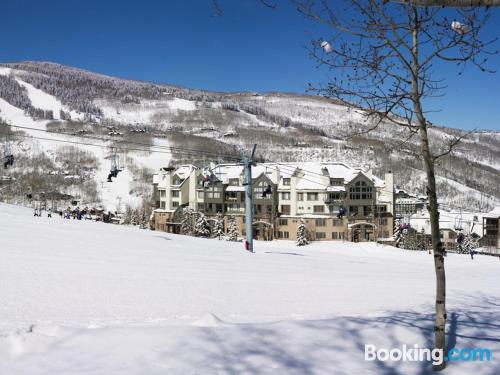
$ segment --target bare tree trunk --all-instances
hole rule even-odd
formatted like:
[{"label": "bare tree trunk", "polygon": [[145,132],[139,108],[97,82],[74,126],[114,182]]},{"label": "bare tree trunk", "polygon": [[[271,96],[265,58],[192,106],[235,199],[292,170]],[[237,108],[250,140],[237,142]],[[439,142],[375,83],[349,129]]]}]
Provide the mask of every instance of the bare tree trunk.
[{"label": "bare tree trunk", "polygon": [[[419,131],[421,139],[421,151],[424,161],[424,165],[428,183],[427,192],[429,204],[428,208],[430,217],[432,244],[434,252],[434,262],[436,278],[435,322],[434,330],[435,332],[435,348],[445,351],[445,333],[446,311],[445,299],[446,297],[446,281],[444,263],[444,252],[443,245],[440,239],[439,217],[434,168],[434,159],[430,152],[427,134],[427,129],[424,121],[424,125],[420,124]],[[435,370],[442,370],[445,366],[444,362],[440,365],[435,366]]]},{"label": "bare tree trunk", "polygon": [[[428,209],[430,218],[432,245],[434,253],[434,262],[436,278],[435,320],[434,333],[435,331],[435,348],[445,351],[445,333],[446,311],[445,301],[446,295],[446,281],[444,263],[444,252],[443,245],[440,239],[439,218],[435,174],[435,157],[431,154],[427,130],[427,122],[423,113],[419,88],[419,61],[418,38],[419,29],[418,12],[416,8],[413,8],[414,14],[412,57],[412,92],[414,108],[417,119],[421,144],[421,155],[423,159],[427,180]],[[446,366],[444,361],[439,365],[434,366],[434,370],[442,370]]]}]

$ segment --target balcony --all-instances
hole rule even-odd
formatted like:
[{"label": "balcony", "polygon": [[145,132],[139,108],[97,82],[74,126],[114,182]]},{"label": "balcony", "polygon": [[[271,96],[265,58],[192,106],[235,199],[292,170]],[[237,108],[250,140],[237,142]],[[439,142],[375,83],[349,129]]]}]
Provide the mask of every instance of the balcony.
[{"label": "balcony", "polygon": [[345,200],[343,199],[337,199],[332,197],[326,196],[324,199],[325,204],[330,204],[340,206],[345,204]]}]

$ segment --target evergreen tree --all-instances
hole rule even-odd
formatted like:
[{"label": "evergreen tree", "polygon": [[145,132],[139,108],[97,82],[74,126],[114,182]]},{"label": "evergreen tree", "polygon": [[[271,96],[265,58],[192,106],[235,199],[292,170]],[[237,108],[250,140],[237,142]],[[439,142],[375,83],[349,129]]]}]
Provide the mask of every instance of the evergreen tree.
[{"label": "evergreen tree", "polygon": [[182,212],[181,231],[182,234],[192,236],[193,234],[193,218],[194,214],[192,209],[188,207],[185,207]]},{"label": "evergreen tree", "polygon": [[215,220],[214,233],[215,237],[216,236],[220,241],[224,235],[224,217],[221,212],[218,212]]},{"label": "evergreen tree", "polygon": [[132,212],[131,220],[131,224],[135,226],[140,224],[140,218],[139,213],[137,209],[133,209]]},{"label": "evergreen tree", "polygon": [[238,228],[236,223],[236,219],[234,215],[231,215],[229,218],[228,229],[228,240],[231,241],[237,241],[238,239]]},{"label": "evergreen tree", "polygon": [[128,205],[127,204],[123,217],[123,224],[128,225],[130,225],[132,220],[132,210],[130,206]]},{"label": "evergreen tree", "polygon": [[402,226],[403,225],[402,218],[396,218],[394,225],[394,232],[393,237],[395,242],[395,246],[397,247],[401,247],[401,243],[403,235],[403,231]]},{"label": "evergreen tree", "polygon": [[297,246],[303,246],[308,244],[309,243],[307,239],[306,228],[303,219],[301,219],[299,224],[297,227],[297,240],[296,242]]},{"label": "evergreen tree", "polygon": [[142,229],[146,229],[148,226],[148,217],[144,208],[143,207],[140,211],[140,226]]},{"label": "evergreen tree", "polygon": [[197,218],[196,223],[194,229],[195,235],[201,237],[209,237],[210,235],[210,228],[207,220],[204,214],[200,212],[200,213],[197,214]]},{"label": "evergreen tree", "polygon": [[476,236],[470,233],[463,237],[463,240],[461,244],[457,242],[457,253],[464,254],[469,254],[477,248],[479,247],[479,244]]}]

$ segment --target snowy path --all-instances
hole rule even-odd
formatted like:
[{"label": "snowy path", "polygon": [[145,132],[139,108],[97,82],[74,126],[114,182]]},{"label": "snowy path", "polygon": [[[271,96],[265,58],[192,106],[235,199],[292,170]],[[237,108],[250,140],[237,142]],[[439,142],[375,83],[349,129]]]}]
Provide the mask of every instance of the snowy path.
[{"label": "snowy path", "polygon": [[[378,363],[364,361],[363,344],[370,343],[391,348],[403,344],[429,346],[432,338],[433,274],[432,257],[425,253],[405,252],[373,244],[326,243],[297,248],[291,242],[256,243],[256,255],[243,252],[242,244],[199,239],[105,224],[33,217],[28,210],[0,203],[0,374],[101,374],[274,373],[278,374],[347,373],[421,373],[423,364],[403,362],[385,367]],[[457,347],[481,346],[500,350],[500,328],[493,318],[498,312],[500,262],[496,258],[449,255],[447,259],[448,287],[448,307],[450,311],[450,338],[457,340]],[[488,363],[460,363],[449,369],[449,374],[462,373],[494,374],[500,369],[497,361]]]}]

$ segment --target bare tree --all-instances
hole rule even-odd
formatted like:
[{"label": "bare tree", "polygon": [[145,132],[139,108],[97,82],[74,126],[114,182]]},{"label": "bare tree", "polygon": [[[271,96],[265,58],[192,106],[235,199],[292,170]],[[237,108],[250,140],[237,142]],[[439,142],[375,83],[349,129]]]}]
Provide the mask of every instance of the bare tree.
[{"label": "bare tree", "polygon": [[[450,153],[464,135],[451,136],[443,143],[431,142],[430,125],[425,116],[432,110],[428,108],[429,99],[442,95],[446,87],[435,71],[436,65],[448,63],[450,67],[460,65],[460,75],[466,64],[471,64],[486,72],[484,55],[497,52],[487,50],[494,41],[484,42],[480,41],[480,31],[489,17],[488,9],[453,9],[455,20],[449,20],[450,10],[443,12],[441,8],[422,7],[406,2],[389,2],[381,0],[319,0],[293,1],[300,12],[324,27],[331,36],[327,39],[315,40],[309,49],[312,57],[332,71],[334,78],[325,85],[311,86],[312,90],[327,97],[334,98],[357,110],[366,117],[367,123],[360,132],[367,132],[388,124],[405,127],[409,130],[407,142],[416,137],[420,139],[420,156],[423,162],[427,180],[428,209],[430,216],[436,280],[435,323],[435,348],[445,350],[446,293],[446,283],[444,261],[444,247],[440,240],[439,217],[435,171],[436,160]],[[445,368],[443,364],[435,369]]]}]

